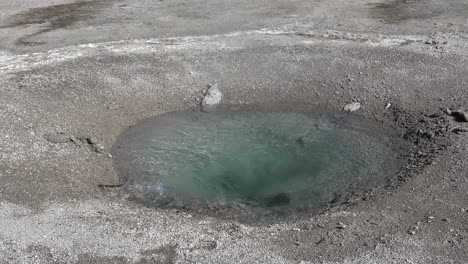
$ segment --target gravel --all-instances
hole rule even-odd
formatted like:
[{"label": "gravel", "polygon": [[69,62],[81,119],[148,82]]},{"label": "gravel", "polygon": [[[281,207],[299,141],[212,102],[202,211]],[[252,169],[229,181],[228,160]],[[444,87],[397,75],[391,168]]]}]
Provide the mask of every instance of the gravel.
[{"label": "gravel", "polygon": [[[20,1],[0,0],[0,129],[0,262],[7,263],[466,263],[468,243],[467,201],[468,138],[453,128],[464,128],[464,122],[437,109],[465,109],[467,105],[468,62],[466,1],[370,1],[245,1],[223,2],[212,0],[190,1],[92,1],[82,4],[67,0],[54,1],[56,7],[49,7],[49,1]],[[337,110],[354,101],[366,106],[353,113],[358,118],[369,118],[393,127],[411,146],[398,174],[372,190],[363,191],[344,201],[337,198],[326,212],[252,222],[232,221],[205,214],[145,207],[130,201],[113,166],[113,159],[96,152],[95,145],[105,153],[124,129],[152,116],[189,108],[200,111],[199,92],[216,79],[224,104],[272,103],[276,102],[318,104]],[[337,229],[336,223],[345,223],[347,228]],[[418,221],[417,231],[409,236]]]}]

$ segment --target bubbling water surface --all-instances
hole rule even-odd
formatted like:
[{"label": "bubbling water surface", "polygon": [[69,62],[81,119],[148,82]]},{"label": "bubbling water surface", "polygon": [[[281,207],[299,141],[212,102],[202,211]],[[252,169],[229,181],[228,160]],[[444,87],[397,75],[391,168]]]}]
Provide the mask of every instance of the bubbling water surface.
[{"label": "bubbling water surface", "polygon": [[386,129],[379,128],[373,123],[356,119],[349,114],[332,113],[309,106],[273,105],[254,106],[223,106],[207,113],[196,111],[173,112],[149,119],[130,128],[121,135],[113,149],[117,167],[133,199],[147,205],[161,207],[187,207],[232,208],[236,207],[249,208],[253,211],[262,212],[317,209],[322,208],[331,200],[344,196],[353,189],[371,185],[384,174],[382,170],[394,171],[396,167],[395,136],[387,133]]}]

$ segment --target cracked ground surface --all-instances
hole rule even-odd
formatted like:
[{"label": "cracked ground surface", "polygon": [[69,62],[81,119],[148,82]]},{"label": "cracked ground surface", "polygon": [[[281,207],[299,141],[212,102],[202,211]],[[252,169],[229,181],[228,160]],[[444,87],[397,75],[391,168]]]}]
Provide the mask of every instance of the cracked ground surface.
[{"label": "cracked ground surface", "polygon": [[[371,1],[366,0],[292,1],[201,0],[189,1],[111,0],[93,1],[0,0],[0,263],[468,263],[468,134],[461,131],[468,126],[446,114],[445,108],[468,111],[468,4],[465,0]],[[131,202],[121,190],[109,151],[117,136],[128,127],[143,119],[170,111],[197,107],[203,89],[215,81],[223,95],[223,103],[316,103],[339,111],[347,103],[357,101],[363,106],[353,114],[377,120],[397,128],[401,134],[434,137],[434,146],[418,150],[408,158],[418,169],[397,183],[378,187],[322,214],[266,224],[227,220],[196,212],[147,208]],[[431,155],[431,161],[419,166],[418,159]]]}]

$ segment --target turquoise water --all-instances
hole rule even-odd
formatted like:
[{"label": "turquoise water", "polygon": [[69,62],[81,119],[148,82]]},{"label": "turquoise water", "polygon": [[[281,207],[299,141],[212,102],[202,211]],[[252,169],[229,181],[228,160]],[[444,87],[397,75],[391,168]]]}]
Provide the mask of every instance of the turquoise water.
[{"label": "turquoise water", "polygon": [[132,198],[138,201],[156,206],[186,206],[215,203],[223,205],[232,203],[243,204],[253,208],[316,208],[348,189],[351,183],[368,182],[372,174],[378,174],[391,155],[389,138],[377,138],[366,133],[362,126],[357,129],[345,122],[312,112],[291,108],[262,107],[258,109],[250,107],[227,107],[210,113],[190,112],[173,113],[147,120],[124,133],[114,148],[117,159],[116,164],[128,186]]}]

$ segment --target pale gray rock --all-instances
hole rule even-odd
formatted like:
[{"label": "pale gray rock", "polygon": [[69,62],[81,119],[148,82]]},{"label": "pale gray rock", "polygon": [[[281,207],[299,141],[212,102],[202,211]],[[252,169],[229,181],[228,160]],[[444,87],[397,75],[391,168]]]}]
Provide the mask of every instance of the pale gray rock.
[{"label": "pale gray rock", "polygon": [[217,84],[216,83],[212,85],[211,84],[208,90],[206,92],[202,100],[201,105],[201,110],[203,111],[207,111],[211,107],[216,105],[220,103],[222,99],[222,94],[219,90]]},{"label": "pale gray rock", "polygon": [[348,104],[344,107],[344,111],[348,112],[352,112],[356,111],[361,108],[361,104],[359,102],[356,102]]}]

